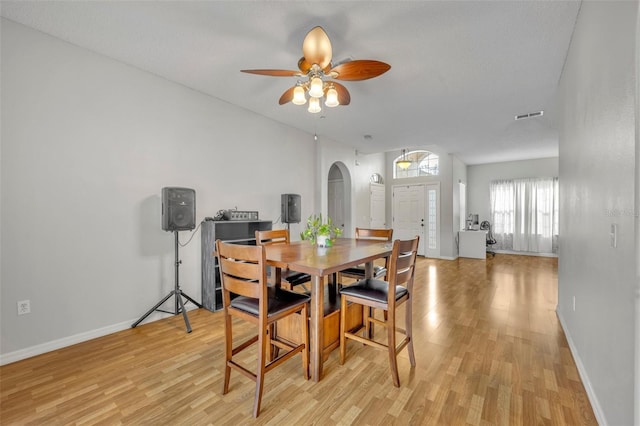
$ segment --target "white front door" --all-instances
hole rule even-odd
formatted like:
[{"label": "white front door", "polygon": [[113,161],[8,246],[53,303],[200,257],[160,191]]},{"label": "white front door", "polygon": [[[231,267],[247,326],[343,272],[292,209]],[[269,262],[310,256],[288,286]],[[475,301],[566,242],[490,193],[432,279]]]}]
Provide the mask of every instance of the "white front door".
[{"label": "white front door", "polygon": [[386,228],[385,197],[385,188],[384,184],[370,183],[370,218],[369,227],[375,229]]},{"label": "white front door", "polygon": [[425,185],[410,185],[408,186],[394,186],[393,190],[392,219],[394,233],[393,238],[405,240],[414,238],[418,234],[420,237],[420,243],[418,249],[418,255],[425,255]]}]

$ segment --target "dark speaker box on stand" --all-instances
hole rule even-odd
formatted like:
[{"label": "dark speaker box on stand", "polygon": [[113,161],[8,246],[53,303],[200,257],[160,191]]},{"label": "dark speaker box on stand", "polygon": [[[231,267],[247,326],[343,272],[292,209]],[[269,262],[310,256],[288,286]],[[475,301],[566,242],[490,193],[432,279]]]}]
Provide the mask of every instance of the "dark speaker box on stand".
[{"label": "dark speaker box on stand", "polygon": [[281,194],[281,215],[282,223],[299,223],[301,220],[301,196],[297,194]]},{"label": "dark speaker box on stand", "polygon": [[194,189],[175,187],[164,187],[162,190],[162,229],[166,231],[174,231],[193,230],[195,227],[196,206],[195,193]]}]

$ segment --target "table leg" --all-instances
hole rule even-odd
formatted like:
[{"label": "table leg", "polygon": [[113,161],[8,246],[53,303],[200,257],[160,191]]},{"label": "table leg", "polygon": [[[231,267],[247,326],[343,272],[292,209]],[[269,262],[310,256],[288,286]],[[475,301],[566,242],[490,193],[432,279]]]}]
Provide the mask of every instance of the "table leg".
[{"label": "table leg", "polygon": [[281,268],[277,267],[273,269],[275,269],[274,278],[274,285],[279,288],[281,287],[282,276],[282,272]]},{"label": "table leg", "polygon": [[[273,285],[278,288],[281,288],[281,283],[282,271],[280,267],[272,267],[272,273]],[[279,349],[274,345],[270,345],[269,356],[268,354],[269,359],[267,360],[271,361],[278,357],[279,353]],[[277,336],[277,322],[272,324],[270,328],[270,337],[274,340]]]},{"label": "table leg", "polygon": [[322,378],[324,330],[323,324],[324,316],[324,277],[320,276],[312,276],[311,298],[310,329],[310,349],[311,377],[314,382],[318,382]]},{"label": "table leg", "polygon": [[338,295],[338,290],[337,273],[334,273],[328,276],[328,283],[327,287],[329,291],[329,292],[328,296],[331,303],[335,303],[336,300]]},{"label": "table leg", "polygon": [[373,276],[373,269],[374,271],[373,265],[373,261],[370,261],[365,263],[365,278],[372,278]]}]

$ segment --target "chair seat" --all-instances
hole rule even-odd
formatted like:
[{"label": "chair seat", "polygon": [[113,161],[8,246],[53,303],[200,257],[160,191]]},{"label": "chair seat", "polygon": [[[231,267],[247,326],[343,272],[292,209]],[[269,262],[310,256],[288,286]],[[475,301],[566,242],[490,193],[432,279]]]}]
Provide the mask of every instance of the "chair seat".
[{"label": "chair seat", "polygon": [[[389,284],[384,281],[373,279],[365,279],[347,287],[343,287],[340,291],[340,294],[357,297],[368,300],[381,303],[387,303],[388,299]],[[397,285],[396,288],[396,300],[398,300],[408,293],[407,288],[403,286]]]},{"label": "chair seat", "polygon": [[[348,268],[340,272],[346,275],[354,275],[359,276],[365,278],[365,266],[359,266]],[[374,278],[378,278],[383,276],[387,274],[387,269],[382,266],[374,266],[373,275]]]},{"label": "chair seat", "polygon": [[286,277],[283,277],[283,279],[290,283],[292,287],[293,286],[299,285],[308,282],[310,282],[311,278],[309,274],[291,271],[290,270]]},{"label": "chair seat", "polygon": [[[268,287],[268,299],[267,316],[276,315],[293,307],[310,301],[310,297],[305,294],[292,292],[278,288]],[[231,306],[235,308],[246,312],[257,317],[259,314],[259,300],[256,298],[251,298],[243,296],[238,296],[231,301]]]}]

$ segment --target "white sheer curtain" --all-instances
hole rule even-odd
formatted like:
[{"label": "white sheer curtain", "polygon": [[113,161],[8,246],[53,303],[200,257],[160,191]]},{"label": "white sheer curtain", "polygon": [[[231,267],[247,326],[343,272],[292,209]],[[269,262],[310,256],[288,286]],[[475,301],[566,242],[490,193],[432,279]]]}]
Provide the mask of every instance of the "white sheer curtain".
[{"label": "white sheer curtain", "polygon": [[544,253],[555,253],[557,249],[558,221],[558,178],[532,178],[530,179],[504,180],[492,181],[490,187],[490,197],[493,235],[497,242],[495,249]]}]

